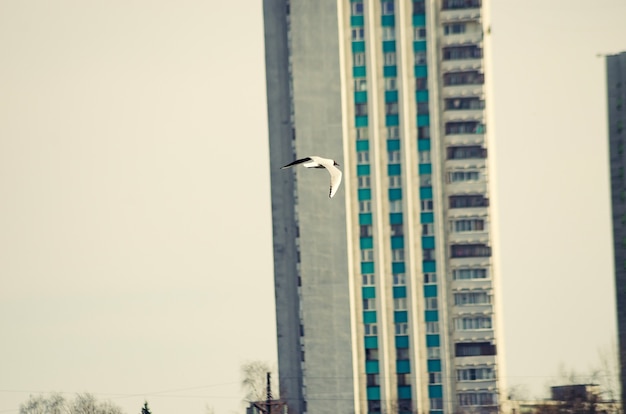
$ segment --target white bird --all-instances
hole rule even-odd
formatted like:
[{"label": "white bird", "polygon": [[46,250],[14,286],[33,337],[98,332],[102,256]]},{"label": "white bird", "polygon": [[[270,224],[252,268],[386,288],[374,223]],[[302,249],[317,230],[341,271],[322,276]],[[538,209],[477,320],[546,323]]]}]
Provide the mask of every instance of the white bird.
[{"label": "white bird", "polygon": [[329,196],[330,199],[336,194],[342,179],[342,171],[335,167],[340,165],[332,159],[328,159],[317,156],[310,156],[305,158],[294,161],[280,168],[282,169],[289,168],[301,164],[307,168],[326,168],[329,173],[331,178]]}]

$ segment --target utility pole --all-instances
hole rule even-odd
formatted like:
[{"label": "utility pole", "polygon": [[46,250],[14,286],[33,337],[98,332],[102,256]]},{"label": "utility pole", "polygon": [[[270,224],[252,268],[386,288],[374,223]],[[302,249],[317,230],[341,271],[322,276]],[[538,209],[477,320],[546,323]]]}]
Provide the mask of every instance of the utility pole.
[{"label": "utility pole", "polygon": [[267,383],[266,390],[267,388],[266,403],[266,412],[267,414],[271,414],[271,403],[272,399],[271,388],[271,373],[267,371]]}]

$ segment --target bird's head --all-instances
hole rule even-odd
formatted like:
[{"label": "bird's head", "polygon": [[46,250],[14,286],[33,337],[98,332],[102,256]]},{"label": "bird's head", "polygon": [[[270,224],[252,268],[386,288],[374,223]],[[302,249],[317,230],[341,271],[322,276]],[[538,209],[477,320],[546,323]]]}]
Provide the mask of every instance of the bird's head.
[{"label": "bird's head", "polygon": [[335,166],[339,166],[341,165],[337,163],[337,162],[333,160],[334,165],[333,163],[333,165]]}]

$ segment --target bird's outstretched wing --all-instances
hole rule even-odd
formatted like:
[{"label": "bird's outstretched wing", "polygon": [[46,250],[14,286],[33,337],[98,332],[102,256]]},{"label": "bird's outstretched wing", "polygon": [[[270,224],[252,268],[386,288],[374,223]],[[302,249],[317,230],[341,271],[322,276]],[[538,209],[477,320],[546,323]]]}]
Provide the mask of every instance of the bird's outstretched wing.
[{"label": "bird's outstretched wing", "polygon": [[342,171],[337,168],[333,165],[326,166],[326,167],[331,177],[329,194],[329,198],[332,198],[336,193],[338,189],[342,179]]},{"label": "bird's outstretched wing", "polygon": [[305,158],[299,159],[290,163],[286,165],[281,167],[281,169],[283,169],[291,167],[307,162],[312,161],[311,157],[307,157]]}]

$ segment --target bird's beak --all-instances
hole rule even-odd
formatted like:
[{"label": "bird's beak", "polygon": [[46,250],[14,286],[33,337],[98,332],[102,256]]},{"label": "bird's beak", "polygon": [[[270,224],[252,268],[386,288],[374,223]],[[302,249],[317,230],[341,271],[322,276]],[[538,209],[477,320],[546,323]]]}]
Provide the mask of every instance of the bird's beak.
[{"label": "bird's beak", "polygon": [[340,166],[340,164],[338,164],[335,160],[334,165],[336,166]]}]

